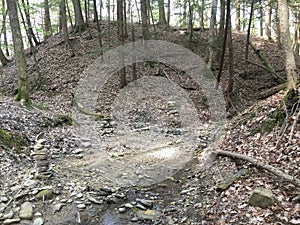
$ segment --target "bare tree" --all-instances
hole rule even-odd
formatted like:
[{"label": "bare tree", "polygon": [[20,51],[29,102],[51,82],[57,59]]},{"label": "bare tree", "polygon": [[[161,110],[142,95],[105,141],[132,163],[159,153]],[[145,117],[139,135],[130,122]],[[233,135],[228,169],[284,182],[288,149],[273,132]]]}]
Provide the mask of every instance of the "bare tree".
[{"label": "bare tree", "polygon": [[18,92],[16,98],[17,101],[23,101],[26,105],[30,104],[30,98],[29,93],[28,80],[27,65],[24,51],[24,47],[21,32],[20,25],[18,17],[18,12],[17,7],[16,0],[7,0],[8,13],[9,15],[10,23],[12,34],[13,43],[14,47],[14,51],[16,62],[18,77]]},{"label": "bare tree", "polygon": [[240,19],[241,15],[240,16],[241,7],[240,0],[236,0],[236,14],[235,23],[236,31],[240,32],[241,28],[240,24],[241,26],[240,20],[241,22],[241,17]]},{"label": "bare tree", "polygon": [[83,14],[82,16],[82,11],[81,7],[80,0],[72,0],[73,2],[74,11],[75,17],[75,25],[74,32],[81,32],[85,30],[86,26],[85,22],[84,24]]},{"label": "bare tree", "polygon": [[161,25],[163,27],[167,26],[167,22],[165,12],[164,4],[164,0],[158,0],[159,14],[159,25]]},{"label": "bare tree", "polygon": [[67,23],[66,6],[66,0],[60,0],[60,5],[59,3],[60,10],[60,14],[62,29],[64,40],[67,47],[70,47],[69,35]]},{"label": "bare tree", "polygon": [[214,0],[212,1],[211,14],[210,24],[209,33],[209,52],[207,61],[207,65],[210,69],[212,65],[212,59],[213,59],[216,46],[215,45],[216,27],[216,20],[217,8],[218,0]]},{"label": "bare tree", "polygon": [[50,18],[49,1],[50,0],[44,0],[44,25],[45,29],[44,38],[45,39],[49,38],[52,34],[53,33],[52,30],[51,22]]},{"label": "bare tree", "polygon": [[265,18],[265,34],[270,41],[272,39],[271,32],[271,26],[272,10],[272,1],[270,0],[265,0],[265,13],[266,11]]},{"label": "bare tree", "polygon": [[278,12],[280,16],[279,18],[280,26],[280,34],[282,46],[284,52],[285,60],[285,69],[288,83],[287,86],[288,89],[291,90],[296,88],[299,78],[299,77],[296,71],[296,65],[292,47],[291,38],[290,40],[289,20],[289,16],[288,5],[287,0],[278,0]]}]

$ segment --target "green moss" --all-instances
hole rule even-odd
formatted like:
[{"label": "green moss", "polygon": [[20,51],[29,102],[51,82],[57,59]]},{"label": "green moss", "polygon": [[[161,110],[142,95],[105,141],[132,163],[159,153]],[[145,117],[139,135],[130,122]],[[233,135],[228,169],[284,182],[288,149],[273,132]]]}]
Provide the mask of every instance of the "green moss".
[{"label": "green moss", "polygon": [[24,138],[21,136],[17,134],[13,134],[5,130],[0,129],[0,142],[1,142],[8,148],[15,148],[15,149],[19,154],[21,150],[21,149],[28,146],[28,142],[26,138]]},{"label": "green moss", "polygon": [[277,109],[273,114],[273,115],[266,119],[262,125],[261,128],[262,133],[273,131],[271,130],[276,126],[282,126],[283,122],[284,124],[284,119],[285,119],[283,114],[280,109]]},{"label": "green moss", "polygon": [[59,115],[54,115],[51,120],[52,120],[52,126],[56,126],[55,127],[64,125],[68,125],[70,126],[76,124],[76,123],[71,116],[67,115],[57,114]]},{"label": "green moss", "polygon": [[52,190],[45,189],[47,190],[43,190],[39,192],[36,196],[37,199],[42,199],[44,198],[46,200],[51,199],[53,197],[53,193]]}]

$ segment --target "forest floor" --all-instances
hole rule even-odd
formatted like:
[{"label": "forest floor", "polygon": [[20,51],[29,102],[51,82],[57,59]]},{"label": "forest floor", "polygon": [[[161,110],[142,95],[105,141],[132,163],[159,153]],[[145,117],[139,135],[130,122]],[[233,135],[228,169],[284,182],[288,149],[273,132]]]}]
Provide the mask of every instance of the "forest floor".
[{"label": "forest floor", "polygon": [[[0,135],[7,137],[0,139],[0,222],[7,224],[15,222],[21,224],[157,224],[300,224],[299,188],[246,162],[220,156],[209,164],[209,169],[201,170],[204,151],[209,148],[217,148],[254,157],[300,179],[300,150],[299,97],[290,98],[283,105],[284,91],[263,100],[256,100],[261,92],[274,86],[278,83],[269,72],[255,65],[249,65],[249,73],[244,77],[244,48],[246,40],[244,33],[233,33],[234,57],[234,89],[230,103],[234,106],[224,113],[228,119],[221,139],[213,145],[212,133],[219,128],[213,124],[204,90],[192,78],[179,68],[157,63],[142,62],[137,64],[137,75],[140,80],[152,80],[147,86],[138,82],[130,82],[124,90],[119,89],[118,73],[113,74],[108,80],[101,80],[103,87],[99,92],[95,109],[98,113],[113,114],[113,118],[96,121],[92,116],[83,114],[76,107],[72,96],[85,71],[105,48],[117,46],[116,27],[112,24],[112,32],[107,31],[107,25],[103,23],[103,49],[99,48],[96,29],[92,27],[81,34],[71,34],[72,51],[66,47],[60,35],[55,35],[36,48],[36,56],[39,67],[37,71],[32,55],[27,54],[29,76],[33,105],[30,109],[13,101],[17,79],[13,62],[1,69],[0,84]],[[177,31],[159,31],[152,39],[171,42],[186,47],[205,59],[207,52],[207,32],[195,32],[193,42],[189,43],[187,34]],[[53,176],[48,179],[35,179],[36,170],[33,155],[37,148],[36,136],[44,132],[45,147]],[[267,57],[279,75],[285,76],[283,55],[276,44],[259,37],[253,37],[253,41]],[[171,93],[180,93],[177,88],[155,89],[162,96],[146,95],[132,100],[123,96],[129,93],[129,97],[135,96],[131,89],[141,91],[140,86],[149,90],[153,87],[166,86],[173,82],[182,88],[193,104],[172,98]],[[274,205],[263,209],[248,205],[249,197],[256,186],[271,189],[275,199]],[[218,190],[218,185],[238,172],[243,168],[248,169],[249,173],[237,180],[226,190]],[[220,89],[227,90],[228,62],[226,59]],[[20,215],[22,208],[34,207],[29,220]],[[187,116],[188,123],[194,125],[192,134],[182,123],[183,114]],[[251,51],[249,60],[261,64],[255,53]],[[127,79],[132,80],[130,67],[126,67]],[[218,62],[213,62],[213,69],[218,72]],[[136,28],[136,38],[140,37],[141,30]],[[38,194],[43,190],[47,192],[41,199]],[[297,55],[296,60],[299,68],[300,59]],[[23,202],[29,202],[26,207]],[[84,125],[78,126],[82,121]]]}]

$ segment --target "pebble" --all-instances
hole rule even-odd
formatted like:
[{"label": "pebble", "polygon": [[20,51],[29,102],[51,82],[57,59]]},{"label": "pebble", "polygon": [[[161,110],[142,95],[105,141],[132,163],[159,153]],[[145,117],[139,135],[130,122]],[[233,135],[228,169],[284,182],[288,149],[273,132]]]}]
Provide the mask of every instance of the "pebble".
[{"label": "pebble", "polygon": [[19,213],[19,217],[22,219],[32,219],[33,215],[33,207],[32,203],[28,202],[24,202],[21,206],[20,212]]},{"label": "pebble", "polygon": [[29,187],[31,188],[36,186],[37,182],[36,180],[27,180],[24,182],[24,186]]},{"label": "pebble", "polygon": [[98,200],[90,195],[87,195],[87,199],[91,202],[97,204],[101,204],[104,202],[102,200]]},{"label": "pebble", "polygon": [[39,192],[36,196],[37,199],[46,199],[44,200],[48,199],[51,199],[53,196],[53,191],[48,189],[44,190],[43,190]]},{"label": "pebble", "polygon": [[159,212],[154,210],[147,210],[145,211],[137,211],[137,215],[138,219],[143,221],[144,220],[149,220],[147,221],[154,220],[158,215],[159,217]]},{"label": "pebble", "polygon": [[3,215],[2,219],[9,219],[13,218],[14,214],[14,213],[11,209],[9,212]]},{"label": "pebble", "polygon": [[126,203],[124,206],[127,208],[133,208],[133,205],[130,203]]},{"label": "pebble", "polygon": [[136,222],[140,219],[137,217],[133,217],[133,219],[132,217],[130,221],[132,222]]},{"label": "pebble", "polygon": [[78,148],[72,151],[73,154],[78,154],[83,153],[84,150],[80,148]]},{"label": "pebble", "polygon": [[54,212],[59,212],[61,209],[65,204],[61,203],[57,203],[59,204],[54,205]]},{"label": "pebble", "polygon": [[117,210],[121,213],[123,213],[127,210],[123,207],[122,207]]},{"label": "pebble", "polygon": [[91,145],[91,143],[89,142],[82,142],[81,145],[81,147],[86,148],[90,147]]},{"label": "pebble", "polygon": [[7,202],[8,200],[9,199],[5,196],[1,196],[3,197],[0,197],[0,202]]},{"label": "pebble", "polygon": [[136,207],[143,210],[146,210],[146,207],[141,204],[137,204]]},{"label": "pebble", "polygon": [[151,207],[152,206],[152,202],[148,200],[142,199],[136,199],[136,201],[140,203],[146,207]]},{"label": "pebble", "polygon": [[19,218],[14,218],[16,219],[7,219],[3,221],[3,224],[7,224],[18,223],[21,221]]},{"label": "pebble", "polygon": [[83,209],[87,206],[86,205],[82,203],[83,204],[78,204],[77,207],[79,209]]},{"label": "pebble", "polygon": [[39,218],[34,219],[33,225],[43,225],[44,223],[43,219],[39,217]]},{"label": "pebble", "polygon": [[2,203],[0,203],[0,213],[2,210],[3,212],[6,207],[6,204]]}]

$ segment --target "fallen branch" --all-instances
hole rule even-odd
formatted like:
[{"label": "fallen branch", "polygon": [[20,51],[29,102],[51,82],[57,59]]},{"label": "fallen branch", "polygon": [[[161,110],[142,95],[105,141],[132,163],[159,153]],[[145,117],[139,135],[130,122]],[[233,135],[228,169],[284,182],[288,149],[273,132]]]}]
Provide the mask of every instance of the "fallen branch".
[{"label": "fallen branch", "polygon": [[263,91],[260,93],[258,95],[257,99],[264,99],[282,90],[286,88],[287,84],[288,83],[284,83],[276,86]]},{"label": "fallen branch", "polygon": [[281,76],[277,74],[275,70],[271,65],[269,61],[265,55],[264,55],[262,51],[255,46],[254,42],[250,41],[249,43],[252,48],[254,51],[258,56],[261,60],[266,68],[268,68],[268,69],[276,80],[278,80],[278,79],[282,81],[285,81]]},{"label": "fallen branch", "polygon": [[290,175],[285,173],[278,169],[272,166],[262,162],[254,158],[241,154],[227,151],[221,150],[215,150],[211,152],[219,156],[224,156],[232,158],[237,159],[243,160],[249,162],[255,166],[263,169],[271,173],[280,178],[293,184],[298,187],[300,187],[300,180]]}]

